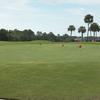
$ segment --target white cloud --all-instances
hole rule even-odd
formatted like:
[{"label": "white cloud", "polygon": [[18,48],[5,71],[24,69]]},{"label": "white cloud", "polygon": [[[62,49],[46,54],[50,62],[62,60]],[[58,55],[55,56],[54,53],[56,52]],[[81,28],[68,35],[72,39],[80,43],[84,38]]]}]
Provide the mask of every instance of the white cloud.
[{"label": "white cloud", "polygon": [[32,14],[32,13],[37,11],[37,9],[29,5],[31,1],[32,0],[4,0],[0,2],[0,16],[7,16],[5,17],[10,16],[8,17],[12,16],[12,17],[16,16],[16,18],[19,16],[23,15],[24,17],[28,15]]},{"label": "white cloud", "polygon": [[87,5],[91,5],[100,4],[100,0],[39,0],[40,2],[50,4],[55,4],[53,5],[58,4],[63,4],[67,3],[78,4],[82,4],[83,6],[83,4]]},{"label": "white cloud", "polygon": [[82,16],[86,14],[87,13],[86,9],[82,8],[69,8],[64,11],[67,13],[73,15],[77,15]]},{"label": "white cloud", "polygon": [[0,2],[0,6],[6,6],[9,5],[7,6],[12,5],[15,6],[13,5],[17,6],[21,6],[26,4],[27,2],[28,4],[28,0],[4,0]]}]

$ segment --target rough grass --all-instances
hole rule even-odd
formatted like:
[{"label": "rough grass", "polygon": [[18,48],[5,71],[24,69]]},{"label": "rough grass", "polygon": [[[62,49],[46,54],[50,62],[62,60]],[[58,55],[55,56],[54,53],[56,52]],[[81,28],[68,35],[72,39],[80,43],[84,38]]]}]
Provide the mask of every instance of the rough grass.
[{"label": "rough grass", "polygon": [[[34,100],[35,97],[35,100],[62,100],[66,98],[65,100],[79,100],[89,100],[90,97],[91,99],[90,100],[100,100],[99,96],[100,94],[100,45],[92,44],[83,44],[83,48],[79,49],[78,46],[80,44],[74,43],[65,43],[65,47],[62,47],[60,43],[55,43],[39,41],[36,42],[0,42],[0,97],[15,98],[17,98],[23,100]],[[42,42],[42,45],[38,44]]]}]

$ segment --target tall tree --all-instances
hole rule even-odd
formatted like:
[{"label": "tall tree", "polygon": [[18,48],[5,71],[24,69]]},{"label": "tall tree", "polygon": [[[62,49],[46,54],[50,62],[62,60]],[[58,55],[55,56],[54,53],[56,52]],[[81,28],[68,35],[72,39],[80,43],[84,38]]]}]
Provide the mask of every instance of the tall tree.
[{"label": "tall tree", "polygon": [[89,14],[85,16],[84,21],[84,22],[88,24],[87,36],[87,40],[88,42],[89,32],[89,28],[91,23],[93,23],[93,16],[90,14]]},{"label": "tall tree", "polygon": [[81,31],[81,41],[83,41],[83,35],[86,31],[86,28],[84,26],[80,26],[78,30],[79,34]]},{"label": "tall tree", "polygon": [[48,39],[48,35],[45,31],[42,35],[42,40],[47,40]]},{"label": "tall tree", "polygon": [[4,29],[0,29],[0,40],[5,41],[9,40],[8,39],[8,30]]},{"label": "tall tree", "polygon": [[75,29],[76,29],[74,25],[70,25],[68,28],[68,32],[69,30],[71,32],[70,35],[71,36],[72,36],[72,32],[75,31]]},{"label": "tall tree", "polygon": [[96,34],[96,33],[100,31],[100,28],[98,24],[96,23],[92,23],[90,27],[91,31],[93,32],[94,40],[95,42]]},{"label": "tall tree", "polygon": [[56,41],[56,37],[54,33],[53,32],[49,32],[48,35],[48,40],[51,41]]},{"label": "tall tree", "polygon": [[37,31],[36,38],[37,36],[37,40],[41,40],[43,33],[41,31]]}]

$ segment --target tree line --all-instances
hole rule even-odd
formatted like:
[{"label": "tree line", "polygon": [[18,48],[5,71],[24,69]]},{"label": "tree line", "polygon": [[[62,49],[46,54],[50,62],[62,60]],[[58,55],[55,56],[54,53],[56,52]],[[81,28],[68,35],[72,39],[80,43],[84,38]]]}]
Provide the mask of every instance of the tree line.
[{"label": "tree line", "polygon": [[[0,29],[0,41],[25,41],[40,40],[46,40],[56,42],[65,42],[70,41],[68,42],[72,41],[71,42],[77,41],[76,40],[78,37],[77,36],[73,36],[73,31],[77,30],[76,29],[74,25],[69,25],[68,29],[67,27],[68,31],[70,31],[70,35],[66,34],[61,35],[59,34],[55,35],[53,32],[49,32],[49,33],[39,31],[35,33],[36,32],[34,32],[30,29],[26,29],[22,31],[17,29],[12,30]],[[86,15],[84,18],[84,22],[87,23],[87,27],[88,26],[86,30],[86,27],[84,26],[80,26],[78,29],[78,33],[81,33],[81,37],[78,38],[82,38],[81,39],[80,41],[96,41],[98,36],[98,32],[100,31],[100,27],[98,23],[94,22],[94,17],[90,14]],[[84,32],[85,34],[87,30],[87,36],[85,38],[84,36]]]},{"label": "tree line", "polygon": [[[46,40],[56,42],[65,42],[70,40],[70,36],[67,34],[59,35],[61,34],[56,35],[52,32],[47,33],[45,32],[37,31],[36,33],[34,32],[30,29],[26,30],[28,29],[23,30],[23,31],[15,29],[13,30],[0,29],[0,41],[25,41],[40,40]],[[74,39],[73,37],[72,42]]]}]

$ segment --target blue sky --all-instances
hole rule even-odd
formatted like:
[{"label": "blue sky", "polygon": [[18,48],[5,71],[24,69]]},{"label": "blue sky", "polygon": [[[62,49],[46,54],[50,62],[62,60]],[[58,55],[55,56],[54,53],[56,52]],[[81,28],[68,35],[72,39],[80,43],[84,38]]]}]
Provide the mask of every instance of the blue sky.
[{"label": "blue sky", "polygon": [[[0,28],[13,29],[15,29],[16,28],[21,30],[26,29],[31,29],[36,32],[37,31],[49,32],[51,31],[55,33],[56,34],[61,34],[68,33],[67,31],[67,27],[71,24],[75,25],[77,29],[80,25],[82,25],[86,26],[86,25],[83,20],[85,15],[87,14],[91,14],[94,16],[95,22],[100,22],[100,15],[99,11],[100,7],[100,2],[99,0],[95,1],[97,0],[3,0],[1,1],[0,2]],[[77,32],[77,31],[73,34],[78,35]]]}]

